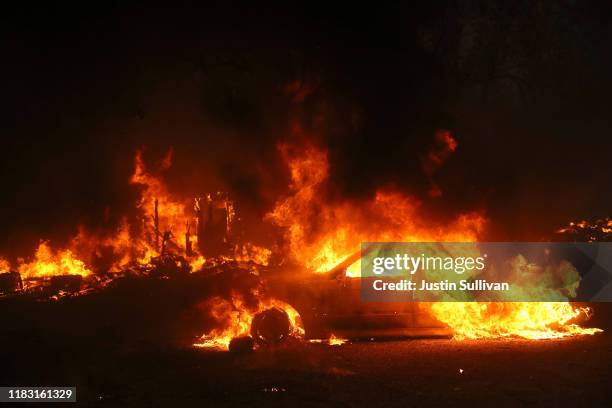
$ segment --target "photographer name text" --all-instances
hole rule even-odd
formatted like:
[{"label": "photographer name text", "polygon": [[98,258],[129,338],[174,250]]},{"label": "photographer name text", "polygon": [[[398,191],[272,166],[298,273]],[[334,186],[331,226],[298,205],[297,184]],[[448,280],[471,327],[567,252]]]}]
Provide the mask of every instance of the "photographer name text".
[{"label": "photographer name text", "polygon": [[510,290],[510,284],[507,282],[489,282],[483,279],[478,279],[473,281],[463,280],[457,282],[453,282],[446,280],[431,282],[422,279],[419,284],[410,280],[405,279],[395,282],[388,282],[381,279],[377,279],[372,282],[373,289],[377,291],[506,291]]}]

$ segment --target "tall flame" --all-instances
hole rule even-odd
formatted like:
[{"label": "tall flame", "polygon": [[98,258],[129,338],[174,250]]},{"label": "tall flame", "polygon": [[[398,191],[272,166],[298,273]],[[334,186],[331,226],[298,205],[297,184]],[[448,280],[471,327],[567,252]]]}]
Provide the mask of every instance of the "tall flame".
[{"label": "tall flame", "polygon": [[[479,213],[462,214],[446,224],[433,224],[424,222],[420,210],[421,204],[419,200],[389,189],[379,189],[372,198],[360,202],[348,201],[332,202],[324,198],[323,185],[328,177],[329,166],[326,151],[312,147],[306,148],[303,152],[292,155],[289,147],[283,145],[280,150],[288,163],[291,176],[291,195],[277,203],[272,211],[266,215],[266,219],[279,226],[285,228],[285,236],[291,257],[312,271],[321,273],[328,271],[359,250],[361,242],[372,241],[416,242],[443,241],[475,241],[486,221]],[[349,267],[348,273],[353,276],[359,275],[359,262],[357,261]]]},{"label": "tall flame", "polygon": [[[137,205],[143,213],[145,225],[152,225],[155,217],[156,200],[157,204],[160,231],[170,230],[175,233],[178,231],[184,232],[188,223],[194,224],[194,217],[190,215],[190,208],[187,203],[178,201],[172,197],[161,178],[149,172],[146,167],[142,157],[142,151],[137,151],[135,159],[135,169],[130,181],[130,183],[142,187],[140,198]],[[170,149],[160,164],[160,170],[166,170],[171,166],[172,160],[172,151]],[[155,240],[155,231],[147,231]],[[181,241],[178,245],[182,245]]]},{"label": "tall flame", "polygon": [[[421,203],[416,199],[388,189],[379,189],[372,198],[361,202],[344,201],[334,202],[325,199],[323,192],[323,184],[328,177],[329,166],[326,151],[312,147],[305,149],[301,154],[291,155],[289,146],[281,146],[281,152],[287,161],[291,174],[291,188],[292,195],[278,202],[272,211],[266,215],[266,219],[279,226],[285,228],[285,236],[291,257],[314,272],[326,272],[342,262],[358,250],[361,242],[370,241],[417,242],[446,241],[471,242],[476,240],[485,223],[484,217],[477,213],[462,214],[445,224],[424,223],[420,209]],[[349,274],[353,276],[358,275],[360,262],[356,261],[349,268]]]},{"label": "tall flame", "polygon": [[[280,201],[267,216],[268,220],[285,229],[285,237],[290,257],[313,272],[325,272],[342,263],[358,251],[361,242],[389,241],[414,242],[450,241],[465,242],[476,242],[485,224],[485,219],[481,214],[471,213],[460,215],[446,224],[433,223],[423,224],[420,201],[393,191],[379,189],[373,198],[360,202],[326,200],[322,186],[328,177],[329,165],[326,151],[310,146],[297,153],[288,146],[284,145],[280,149],[288,165],[291,178],[291,195]],[[581,334],[593,334],[601,330],[580,327],[572,321],[579,317],[589,317],[589,308],[577,308],[566,302],[544,303],[476,303],[442,302],[430,305],[429,309],[436,318],[453,329],[456,339],[505,337],[512,336],[534,339],[555,338]],[[359,260],[347,268],[347,276],[359,277]],[[456,141],[447,137],[443,140],[450,151],[456,149]],[[438,137],[449,136],[442,132]]]},{"label": "tall flame", "polygon": [[[99,255],[105,249],[109,249],[112,254],[113,262],[109,269],[112,273],[120,271],[132,262],[145,265],[149,263],[153,257],[160,255],[160,248],[155,245],[157,233],[157,242],[161,242],[163,232],[167,231],[184,232],[188,223],[194,223],[189,206],[185,202],[176,200],[171,196],[161,178],[147,170],[140,151],[135,155],[135,169],[129,183],[142,187],[137,205],[143,215],[137,222],[129,221],[127,217],[123,217],[116,231],[111,234],[95,234],[80,226],[77,234],[65,248],[53,249],[48,241],[41,241],[32,259],[19,260],[17,269],[24,279],[43,278],[60,275],[80,275],[86,277],[92,275],[93,258]],[[171,164],[171,149],[159,165],[162,170],[167,169]],[[192,260],[195,267],[201,266],[205,261],[201,256],[195,256]],[[159,224],[157,231],[153,228],[156,200]],[[184,241],[175,236],[173,240],[174,244],[184,250]],[[0,268],[10,270],[9,261],[3,261]],[[194,234],[193,241],[197,239]]]},{"label": "tall flame", "polygon": [[[79,226],[78,232],[65,248],[52,248],[49,241],[41,241],[33,257],[19,260],[17,269],[25,279],[36,278],[46,278],[58,275],[74,274],[86,277],[93,274],[93,266],[98,258],[110,252],[113,263],[103,268],[110,272],[120,272],[131,264],[148,265],[154,257],[160,256],[164,233],[169,232],[173,250],[184,254],[186,250],[186,241],[183,234],[189,229],[192,255],[188,261],[193,271],[201,269],[207,260],[197,251],[196,217],[189,201],[178,199],[170,193],[160,173],[172,165],[172,149],[158,164],[157,171],[152,172],[146,166],[141,151],[137,151],[134,160],[134,171],[129,180],[130,184],[137,187],[140,194],[136,204],[139,211],[138,219],[121,218],[119,225],[112,233],[101,234],[89,231],[83,226]],[[271,254],[271,250],[249,243],[235,246],[232,260],[267,264]],[[0,271],[10,271],[12,265],[6,260],[0,258]]]}]

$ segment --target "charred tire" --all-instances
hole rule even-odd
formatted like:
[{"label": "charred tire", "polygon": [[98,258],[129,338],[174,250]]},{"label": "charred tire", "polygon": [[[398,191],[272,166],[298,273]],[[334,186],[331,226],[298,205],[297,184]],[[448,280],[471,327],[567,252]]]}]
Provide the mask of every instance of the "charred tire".
[{"label": "charred tire", "polygon": [[251,337],[260,345],[271,345],[278,344],[286,340],[290,333],[291,323],[289,317],[285,311],[275,307],[259,313],[254,317],[251,326]]}]

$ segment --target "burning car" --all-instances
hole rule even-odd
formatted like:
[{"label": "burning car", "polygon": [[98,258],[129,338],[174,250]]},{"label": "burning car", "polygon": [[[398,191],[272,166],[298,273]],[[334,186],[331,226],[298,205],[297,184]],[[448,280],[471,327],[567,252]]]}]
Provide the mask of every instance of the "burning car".
[{"label": "burning car", "polygon": [[333,336],[342,338],[359,339],[403,337],[451,337],[454,333],[449,327],[435,318],[427,304],[415,302],[362,302],[361,285],[366,284],[365,280],[372,279],[346,275],[346,269],[338,268],[321,274],[311,274],[289,281],[283,276],[272,277],[266,280],[266,293],[270,296],[288,303],[299,313],[306,337],[310,339],[327,339]]}]

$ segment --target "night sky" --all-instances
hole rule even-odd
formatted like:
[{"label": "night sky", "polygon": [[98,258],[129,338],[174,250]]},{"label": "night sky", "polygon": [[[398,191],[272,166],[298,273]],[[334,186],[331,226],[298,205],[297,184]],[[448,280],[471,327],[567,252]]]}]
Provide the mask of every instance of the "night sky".
[{"label": "night sky", "polygon": [[[175,163],[167,175],[172,190],[185,196],[221,189],[230,190],[246,217],[257,221],[284,190],[288,180],[275,148],[279,141],[301,142],[291,130],[295,122],[315,136],[315,142],[331,150],[330,197],[368,197],[380,185],[391,185],[422,198],[429,212],[441,216],[472,209],[482,209],[492,221],[487,238],[497,240],[539,239],[571,220],[604,217],[612,213],[612,126],[610,122],[612,81],[612,10],[608,2],[552,1],[524,1],[489,1],[405,2],[343,6],[283,3],[265,8],[223,1],[207,7],[184,3],[174,7],[126,6],[116,3],[2,9],[0,26],[2,49],[2,137],[0,221],[0,254],[30,253],[39,238],[69,239],[80,222],[94,229],[109,227],[132,208],[137,194],[128,184],[135,150],[146,145],[145,156],[152,164],[173,146]],[[443,197],[427,197],[429,186],[420,161],[431,145],[435,129],[451,129],[460,146],[435,176]],[[302,98],[289,90],[297,82]]]}]

